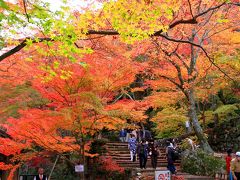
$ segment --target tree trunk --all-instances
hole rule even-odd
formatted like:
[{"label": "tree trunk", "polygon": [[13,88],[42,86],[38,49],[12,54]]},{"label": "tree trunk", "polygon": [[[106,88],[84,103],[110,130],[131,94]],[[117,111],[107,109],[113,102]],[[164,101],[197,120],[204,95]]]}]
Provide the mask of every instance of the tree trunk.
[{"label": "tree trunk", "polygon": [[61,155],[57,155],[56,159],[52,168],[50,174],[48,178],[48,180],[51,180],[51,178],[53,171],[55,168],[58,160],[60,156]]},{"label": "tree trunk", "polygon": [[84,146],[85,148],[85,143],[83,138],[82,136],[82,141],[80,146],[81,148],[81,156],[80,154],[81,158],[81,163],[84,167],[84,171],[81,173],[80,178],[81,180],[85,180],[85,173],[86,169],[85,164],[85,151]]},{"label": "tree trunk", "polygon": [[199,123],[196,110],[196,104],[194,94],[193,88],[188,91],[189,107],[189,115],[192,122],[193,128],[200,143],[200,145],[204,151],[209,153],[213,153],[213,151],[208,142]]},{"label": "tree trunk", "polygon": [[217,112],[215,115],[214,113],[214,127],[216,128],[218,126],[219,122],[219,117]]},{"label": "tree trunk", "polygon": [[[145,128],[142,122],[140,122],[140,123],[142,130],[143,134],[142,138],[145,139]],[[141,135],[141,132],[140,133]],[[142,139],[141,138],[141,140],[142,140]]]}]

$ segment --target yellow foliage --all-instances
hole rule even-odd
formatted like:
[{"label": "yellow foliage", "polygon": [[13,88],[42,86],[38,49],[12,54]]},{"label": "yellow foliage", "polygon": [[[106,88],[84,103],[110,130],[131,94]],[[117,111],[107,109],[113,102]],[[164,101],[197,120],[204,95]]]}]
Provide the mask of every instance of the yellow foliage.
[{"label": "yellow foliage", "polygon": [[[155,122],[157,124],[157,128],[154,130],[159,134],[164,134],[164,131],[169,132],[173,132],[177,133],[176,130],[178,129],[178,133],[181,133],[181,130],[182,130],[185,124],[185,122],[188,118],[187,115],[187,111],[182,108],[177,109],[173,107],[169,107],[165,108],[161,111],[157,113],[157,114],[151,121]],[[172,136],[174,135],[173,133]]]},{"label": "yellow foliage", "polygon": [[147,100],[154,108],[161,107],[166,107],[170,105],[176,104],[179,101],[185,97],[183,96],[182,92],[178,91],[174,91],[170,92],[169,91],[167,92],[155,92],[150,96],[146,98],[146,102]]}]

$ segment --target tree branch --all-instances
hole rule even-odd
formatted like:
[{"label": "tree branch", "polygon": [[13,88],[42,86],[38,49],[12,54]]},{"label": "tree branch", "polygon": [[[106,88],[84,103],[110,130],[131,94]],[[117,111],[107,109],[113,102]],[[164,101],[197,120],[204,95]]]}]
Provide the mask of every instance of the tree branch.
[{"label": "tree branch", "polygon": [[16,64],[16,62],[14,62],[11,64],[7,67],[6,66],[6,70],[2,69],[0,69],[1,72],[8,72],[10,68]]},{"label": "tree branch", "polygon": [[169,77],[163,75],[159,75],[159,77],[163,78],[169,81],[175,85],[180,89],[183,91],[184,89],[181,85],[176,82],[175,81],[175,80]]},{"label": "tree branch", "polygon": [[28,22],[30,22],[30,20],[29,16],[27,12],[26,3],[27,0],[23,0],[24,9]]},{"label": "tree branch", "polygon": [[194,17],[191,5],[190,0],[188,0],[189,8],[190,8],[190,12],[193,18],[194,18]]},{"label": "tree branch", "polygon": [[213,58],[211,58],[207,52],[201,45],[194,43],[190,41],[185,40],[181,40],[173,39],[167,36],[163,35],[161,35],[162,37],[170,41],[175,42],[184,43],[192,45],[201,49],[210,62],[222,73],[227,77],[234,82],[236,81],[233,79],[228,75],[215,63]]},{"label": "tree branch", "polygon": [[[169,29],[171,29],[175,27],[180,24],[197,24],[197,18],[198,18],[208,13],[209,12],[219,8],[226,4],[226,2],[223,2],[222,4],[212,7],[196,15],[192,18],[184,20],[185,19],[180,19],[169,25]],[[26,45],[27,40],[31,39],[33,43],[36,43],[44,41],[54,41],[53,39],[49,38],[39,38],[34,39],[27,37],[18,45],[14,48],[5,53],[0,56],[0,62],[6,58],[10,56],[19,51],[27,45],[27,43]],[[98,31],[94,30],[90,30],[85,34],[88,35],[94,34],[105,35],[119,35],[119,32],[114,30],[100,30]],[[162,36],[162,30],[158,31],[157,31],[151,36]]]},{"label": "tree branch", "polygon": [[174,53],[174,54],[183,64],[186,69],[189,70],[189,66],[187,64],[177,52]]},{"label": "tree branch", "polygon": [[240,6],[240,2],[236,3],[238,2],[234,3],[228,3],[236,6]]},{"label": "tree branch", "polygon": [[185,95],[188,99],[188,94],[185,90],[184,87],[174,81],[175,80],[171,78],[163,75],[158,76],[162,78],[163,78],[169,81],[179,88]]},{"label": "tree branch", "polygon": [[180,85],[183,86],[184,84],[184,78],[183,80],[181,69],[179,65],[173,61],[169,59],[166,60],[168,61],[174,66],[178,73],[178,78],[180,82]]},{"label": "tree branch", "polygon": [[156,42],[155,44],[157,45],[157,49],[161,50],[165,55],[169,57],[168,59],[167,57],[167,61],[173,65],[177,71],[178,73],[178,78],[180,82],[180,86],[183,87],[184,83],[184,80],[182,76],[181,67],[177,63],[170,59],[169,59],[175,52],[176,54],[176,52],[178,48],[178,45],[175,49],[175,50],[172,51],[174,52],[170,52],[170,53],[160,47],[160,45]]},{"label": "tree branch", "polygon": [[49,38],[37,38],[35,39],[31,38],[27,37],[29,38],[24,39],[21,43],[12,49],[8,51],[0,56],[0,62],[6,58],[16,53],[22,49],[27,45],[27,42],[28,40],[32,40],[32,43],[36,43],[46,41],[54,41],[53,39]]}]

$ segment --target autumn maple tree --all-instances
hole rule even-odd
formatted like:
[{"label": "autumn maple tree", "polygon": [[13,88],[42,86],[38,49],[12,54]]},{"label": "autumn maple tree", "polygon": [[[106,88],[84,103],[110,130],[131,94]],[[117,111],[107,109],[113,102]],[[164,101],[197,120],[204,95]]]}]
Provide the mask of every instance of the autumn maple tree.
[{"label": "autumn maple tree", "polygon": [[[125,124],[127,119],[131,119],[138,122],[145,119],[144,112],[148,106],[132,100],[118,100],[117,95],[123,93],[128,93],[124,89],[135,80],[135,74],[141,70],[139,66],[124,55],[114,49],[114,45],[110,49],[109,44],[105,43],[107,50],[103,46],[103,42],[100,47],[95,47],[94,53],[81,57],[75,56],[75,62],[70,62],[65,57],[57,56],[45,56],[49,60],[39,58],[42,54],[32,54],[33,60],[25,61],[26,69],[19,67],[23,73],[26,71],[33,76],[25,76],[25,80],[28,80],[32,87],[47,100],[41,108],[35,108],[27,107],[23,110],[19,110],[19,118],[9,118],[6,123],[2,125],[11,138],[1,138],[1,153],[7,156],[11,156],[9,164],[1,164],[2,169],[15,169],[23,163],[32,159],[37,156],[43,156],[46,152],[50,152],[61,155],[67,152],[74,152],[80,155],[80,162],[85,164],[85,156],[92,156],[88,152],[92,137],[102,129],[116,130],[120,128]],[[112,39],[106,41],[112,43]],[[11,71],[6,73],[10,75]]]},{"label": "autumn maple tree", "polygon": [[[201,22],[191,25],[180,24],[177,29],[169,29],[167,33],[162,33],[161,37],[153,37],[149,40],[135,44],[135,52],[133,52],[133,56],[143,56],[143,65],[145,62],[145,69],[146,79],[150,79],[146,83],[150,85],[156,92],[148,98],[156,106],[165,107],[172,104],[173,105],[182,100],[184,98],[177,92],[181,91],[187,100],[187,109],[179,114],[188,115],[193,125],[194,130],[203,149],[208,152],[212,152],[211,148],[208,144],[198,120],[196,105],[197,103],[197,98],[202,98],[197,96],[200,92],[201,86],[206,92],[205,96],[212,94],[216,94],[221,87],[219,83],[222,81],[221,85],[227,81],[220,77],[226,76],[224,77],[231,81],[235,81],[218,65],[214,56],[217,47],[219,52],[227,46],[221,46],[225,43],[223,38],[221,41],[214,36],[218,37],[226,33],[228,33],[231,38],[235,34],[240,35],[236,30],[239,26],[234,14],[227,13],[231,6],[231,5],[221,8],[220,8],[213,13],[207,13],[201,16]],[[206,4],[202,4],[186,2],[185,6],[179,9],[178,17],[182,12],[187,17],[195,17],[195,14],[201,14],[202,9],[208,9]],[[208,78],[212,72],[218,73],[218,78]],[[235,38],[235,42],[230,43],[235,47],[238,46],[238,42]],[[232,8],[233,12],[238,11],[238,8]],[[160,123],[163,116],[158,116]],[[189,9],[184,9],[188,5]],[[162,127],[161,122],[159,127]],[[216,85],[210,85],[215,83]],[[213,86],[210,88],[207,86]],[[177,119],[176,117],[172,119]]]}]

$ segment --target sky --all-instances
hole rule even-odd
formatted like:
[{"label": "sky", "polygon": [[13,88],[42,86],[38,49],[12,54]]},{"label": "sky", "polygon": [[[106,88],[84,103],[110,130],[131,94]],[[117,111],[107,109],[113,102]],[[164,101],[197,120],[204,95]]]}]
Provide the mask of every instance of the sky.
[{"label": "sky", "polygon": [[[96,9],[101,7],[101,3],[95,0],[67,0],[67,6],[71,7],[73,9],[71,10],[76,10],[81,11],[81,9],[86,8],[90,3],[91,5],[91,7],[96,8]],[[4,37],[8,36],[6,37],[17,39],[22,39],[25,37],[29,37],[34,36],[35,32],[30,29],[29,30],[29,26],[25,27],[18,28],[17,32],[19,32],[19,34],[17,36],[16,34],[12,35],[12,33],[7,28],[6,32],[3,28],[0,32],[0,36]],[[54,12],[61,9],[61,6],[65,6],[65,5],[62,1],[64,0],[42,0],[42,2],[48,2],[50,5],[50,10]],[[18,1],[16,0],[5,0],[12,3],[16,3]],[[31,27],[31,24],[30,25]]]},{"label": "sky", "polygon": [[[88,4],[93,4],[97,7],[100,7],[101,6],[100,3],[95,0],[68,0],[68,3],[67,4],[74,9],[77,9],[86,8]],[[50,4],[50,8],[54,11],[60,9],[61,6],[65,4],[62,3],[62,0],[44,0],[42,1],[49,2]]]},{"label": "sky", "polygon": [[[23,39],[26,37],[33,37],[35,34],[35,32],[27,27],[22,27],[17,29],[18,34],[19,35],[13,34],[8,30],[10,29],[4,30],[3,28],[0,32],[0,36],[15,39]],[[67,0],[67,6],[70,6],[73,10],[77,10],[81,11],[82,8],[86,8],[89,4],[93,5],[94,6],[92,7],[97,9],[101,7],[101,3],[95,0]],[[61,1],[63,0],[41,0],[44,2],[48,2],[50,5],[50,10],[53,11],[53,12],[61,9],[61,6],[65,6],[65,4]],[[2,54],[10,48],[8,47],[6,48],[0,49],[0,55]],[[5,0],[12,3],[16,3],[18,1],[16,0]]]},{"label": "sky", "polygon": [[[80,9],[82,7],[87,7],[88,4],[94,4],[95,7],[100,7],[101,5],[102,4],[95,0],[66,0],[68,5],[72,7],[74,9]],[[59,10],[62,5],[65,5],[61,2],[64,0],[43,0],[41,1],[50,3],[50,9],[53,11]],[[16,3],[17,0],[5,0],[12,3]]]}]

